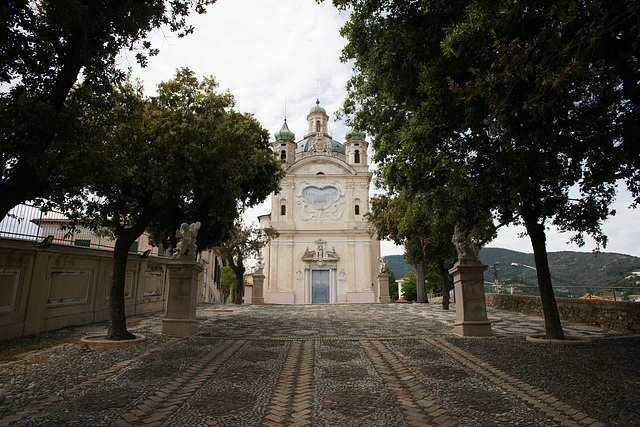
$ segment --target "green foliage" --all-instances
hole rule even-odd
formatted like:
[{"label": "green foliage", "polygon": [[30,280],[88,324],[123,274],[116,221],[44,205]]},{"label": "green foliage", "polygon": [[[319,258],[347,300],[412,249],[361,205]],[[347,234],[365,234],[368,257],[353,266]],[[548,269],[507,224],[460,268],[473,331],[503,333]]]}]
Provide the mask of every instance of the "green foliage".
[{"label": "green foliage", "polygon": [[224,301],[226,301],[230,294],[233,294],[233,290],[235,286],[236,281],[236,277],[233,269],[229,266],[223,266],[221,269],[221,288],[223,292],[224,296]]},{"label": "green foliage", "polygon": [[419,302],[427,302],[424,276],[425,266],[430,263],[444,262],[444,258],[454,258],[454,249],[450,237],[453,233],[453,223],[448,221],[444,216],[437,216],[443,209],[438,209],[439,201],[424,193],[415,194],[410,196],[408,191],[402,191],[398,196],[394,197],[383,195],[372,198],[371,203],[371,213],[367,214],[368,220],[376,228],[379,238],[389,238],[397,244],[403,244],[405,251],[405,257],[414,267],[417,273],[418,288],[417,293]]},{"label": "green foliage", "polygon": [[349,93],[343,109],[355,126],[374,135],[373,146],[382,178],[389,189],[430,194],[440,187],[450,194],[450,204],[446,206],[463,230],[482,229],[486,212],[492,212],[498,224],[522,223],[527,229],[534,250],[548,338],[563,338],[552,288],[545,245],[545,227],[550,221],[564,231],[575,232],[574,239],[580,245],[588,233],[603,247],[607,242],[601,228],[615,194],[615,180],[624,179],[638,202],[640,198],[640,131],[640,70],[637,65],[640,54],[639,34],[640,2],[627,0],[547,1],[514,2],[507,0],[437,0],[426,3],[407,0],[333,0],[337,7],[354,9],[342,32],[349,41],[343,52],[343,60],[354,60],[355,75],[348,84]]},{"label": "green foliage", "polygon": [[389,293],[390,299],[392,302],[397,300],[398,298],[398,287],[396,281],[396,277],[394,271],[392,270],[388,267],[386,271],[387,274],[389,274],[389,284],[388,282],[389,289]]},{"label": "green foliage", "polygon": [[441,279],[440,274],[437,269],[430,266],[426,269],[425,273],[425,277],[426,289],[432,291],[433,293],[437,293],[442,292],[443,284]]},{"label": "green foliage", "polygon": [[201,83],[189,69],[180,69],[173,80],[159,84],[158,97],[144,98],[140,89],[127,85],[117,88],[107,97],[81,86],[70,100],[84,113],[83,120],[95,129],[87,138],[84,167],[86,186],[81,195],[59,201],[62,207],[94,229],[109,230],[116,239],[109,308],[121,314],[111,317],[111,325],[119,324],[122,334],[127,334],[124,324],[123,284],[128,248],[147,229],[155,241],[169,246],[181,222],[202,222],[196,241],[200,250],[214,246],[230,235],[242,209],[255,205],[279,188],[278,183],[284,173],[278,160],[273,156],[268,143],[268,133],[252,116],[233,111],[233,98],[229,93],[217,94],[215,79],[206,77]]},{"label": "green foliage", "polygon": [[74,132],[83,119],[72,105],[67,104],[69,93],[78,79],[95,92],[107,97],[111,84],[122,81],[125,75],[117,66],[116,57],[124,48],[134,51],[139,62],[145,66],[148,57],[158,53],[145,38],[151,31],[165,25],[182,37],[194,30],[185,21],[190,12],[204,13],[206,5],[212,4],[216,0],[180,0],[168,2],[161,0],[120,1],[58,0],[35,1],[13,0],[0,5],[0,16],[4,24],[0,32],[0,82],[2,86],[0,97],[0,154],[0,219],[17,203],[38,198],[61,197],[67,192],[80,190],[85,183],[77,172],[82,170],[78,163],[82,156],[86,142],[83,134]]},{"label": "green foliage", "polygon": [[236,279],[233,296],[234,303],[241,304],[243,300],[244,292],[244,274],[246,270],[244,263],[249,257],[259,257],[261,249],[269,243],[273,238],[277,238],[280,234],[272,227],[262,229],[243,226],[240,222],[236,223],[228,238],[219,244],[215,249],[216,253],[220,255],[234,272]]},{"label": "green foliage", "polygon": [[403,298],[407,301],[416,301],[417,299],[416,277],[416,273],[410,272],[406,276],[405,275],[406,279],[402,285],[402,292]]}]

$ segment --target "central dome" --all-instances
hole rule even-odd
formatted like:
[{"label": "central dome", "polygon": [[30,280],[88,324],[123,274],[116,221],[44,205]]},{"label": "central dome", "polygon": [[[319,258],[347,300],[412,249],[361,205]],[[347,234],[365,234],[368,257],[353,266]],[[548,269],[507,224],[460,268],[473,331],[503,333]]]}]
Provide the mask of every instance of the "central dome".
[{"label": "central dome", "polygon": [[325,136],[321,142],[317,142],[316,136],[311,136],[299,142],[298,143],[298,147],[295,153],[300,153],[313,151],[314,149],[319,152],[323,152],[328,142],[330,144],[331,152],[338,153],[344,155],[345,151],[343,144],[330,138]]}]

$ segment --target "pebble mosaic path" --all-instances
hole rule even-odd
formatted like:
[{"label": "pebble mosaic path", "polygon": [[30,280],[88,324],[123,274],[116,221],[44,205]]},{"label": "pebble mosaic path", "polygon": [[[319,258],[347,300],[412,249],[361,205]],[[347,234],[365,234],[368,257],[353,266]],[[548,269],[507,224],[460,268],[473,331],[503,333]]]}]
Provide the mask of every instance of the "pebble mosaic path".
[{"label": "pebble mosaic path", "polygon": [[[519,425],[542,426],[605,426],[604,420],[598,420],[548,393],[505,372],[455,345],[460,339],[451,335],[455,311],[443,312],[435,305],[387,305],[337,305],[297,307],[243,306],[222,309],[209,305],[199,307],[199,334],[187,338],[160,335],[161,315],[141,317],[132,331],[145,334],[149,340],[125,349],[83,348],[83,358],[111,357],[109,366],[96,372],[81,372],[85,365],[78,360],[78,380],[70,385],[47,384],[49,392],[30,402],[20,400],[20,391],[11,387],[11,375],[33,375],[26,380],[38,388],[38,378],[57,368],[52,364],[74,363],[59,356],[75,357],[77,344],[65,344],[22,354],[13,362],[0,362],[0,388],[8,397],[0,407],[0,426],[108,425],[119,426],[481,426]],[[541,319],[491,310],[490,316],[504,318],[493,326],[495,336],[512,337],[541,332]],[[570,323],[564,327],[569,333],[597,337],[616,336],[614,332]],[[66,329],[66,334],[95,333],[102,325]]]}]

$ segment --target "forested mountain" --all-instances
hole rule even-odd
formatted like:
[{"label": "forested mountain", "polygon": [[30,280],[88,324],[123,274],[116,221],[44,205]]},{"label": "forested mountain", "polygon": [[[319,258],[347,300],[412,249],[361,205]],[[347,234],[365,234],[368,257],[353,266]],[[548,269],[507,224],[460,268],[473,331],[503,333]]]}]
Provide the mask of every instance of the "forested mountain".
[{"label": "forested mountain", "polygon": [[400,279],[404,277],[409,271],[414,272],[416,271],[411,265],[407,264],[403,256],[401,255],[391,255],[389,256],[385,256],[386,261],[387,259],[389,269],[393,271],[395,275],[396,279]]},{"label": "forested mountain", "polygon": [[[627,278],[635,271],[640,271],[640,258],[628,255],[612,253],[600,253],[596,254],[583,252],[562,251],[548,253],[551,275],[554,286],[591,286],[595,288],[605,286],[639,286],[635,282],[640,281],[640,277]],[[493,265],[497,263],[499,282],[505,284],[513,283],[536,286],[536,274],[533,269],[525,267],[511,266],[515,263],[535,267],[533,254],[498,248],[484,248],[479,252],[479,257],[482,263],[490,266],[485,273],[485,281],[494,283]],[[400,255],[386,256],[390,269],[394,271],[397,279],[401,278],[409,271],[414,271],[412,267],[406,264],[404,258]]]}]

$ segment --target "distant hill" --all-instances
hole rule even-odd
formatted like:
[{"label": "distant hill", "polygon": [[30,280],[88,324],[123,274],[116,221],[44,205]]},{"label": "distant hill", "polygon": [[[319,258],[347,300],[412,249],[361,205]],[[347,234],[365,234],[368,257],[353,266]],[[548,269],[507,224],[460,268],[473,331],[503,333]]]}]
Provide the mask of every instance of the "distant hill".
[{"label": "distant hill", "polygon": [[[548,253],[551,275],[554,286],[593,286],[594,288],[604,286],[636,286],[635,279],[625,280],[633,271],[640,271],[640,258],[628,255],[609,253],[601,253],[597,254],[582,252],[563,251]],[[535,271],[529,268],[512,266],[512,263],[522,264],[534,267],[535,263],[533,254],[498,248],[483,248],[479,254],[481,262],[489,266],[485,274],[485,280],[492,283],[494,279],[492,266],[497,263],[499,283],[517,283],[535,286],[537,284]],[[393,255],[385,257],[390,269],[394,271],[396,279],[402,278],[408,271],[415,271],[411,266],[407,265],[402,255]]]},{"label": "distant hill", "polygon": [[[628,255],[609,253],[600,253],[596,254],[583,252],[561,251],[563,252],[549,252],[548,256],[551,276],[554,286],[591,286],[596,287],[616,285],[632,272],[640,270],[640,258]],[[500,248],[483,248],[479,254],[480,260],[489,267],[485,274],[485,280],[490,281],[494,280],[492,265],[499,261],[498,278],[500,282],[507,282],[512,281],[527,284],[537,284],[535,271],[525,267],[512,266],[513,263],[535,266],[534,255]]]},{"label": "distant hill", "polygon": [[415,272],[415,269],[410,265],[406,263],[402,255],[391,255],[389,256],[385,256],[390,270],[394,271],[396,279],[400,279],[404,277],[408,272]]}]

